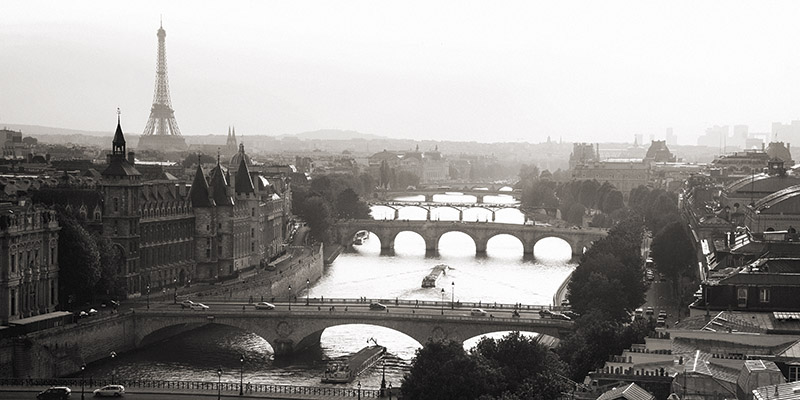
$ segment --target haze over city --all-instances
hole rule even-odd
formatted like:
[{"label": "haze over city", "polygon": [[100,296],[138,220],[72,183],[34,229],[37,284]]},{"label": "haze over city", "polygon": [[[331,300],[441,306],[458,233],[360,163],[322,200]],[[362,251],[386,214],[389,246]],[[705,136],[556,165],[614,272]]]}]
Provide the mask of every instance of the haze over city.
[{"label": "haze over city", "polygon": [[798,119],[800,56],[796,50],[798,3],[786,1],[763,3],[733,2],[576,2],[568,4],[516,2],[409,2],[397,3],[348,1],[326,2],[132,2],[4,2],[0,7],[0,48],[5,60],[0,66],[0,122],[99,131],[109,131],[116,107],[121,107],[126,132],[142,133],[152,101],[159,17],[167,34],[167,58],[173,106],[183,134],[224,134],[230,124],[244,135],[276,135],[331,128],[352,130],[395,138],[487,141],[544,141],[549,136],[567,141],[629,141],[636,133],[663,139],[665,129],[672,126],[681,143],[691,144],[710,125],[748,124],[753,132],[768,132],[771,122]]}]

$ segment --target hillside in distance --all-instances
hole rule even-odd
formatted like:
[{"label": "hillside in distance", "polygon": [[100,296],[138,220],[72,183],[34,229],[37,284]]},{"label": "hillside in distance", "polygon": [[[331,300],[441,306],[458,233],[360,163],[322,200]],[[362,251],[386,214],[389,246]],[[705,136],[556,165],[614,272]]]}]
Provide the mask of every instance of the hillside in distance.
[{"label": "hillside in distance", "polygon": [[327,129],[320,129],[320,130],[297,133],[298,134],[286,134],[277,136],[278,138],[293,137],[302,140],[369,140],[386,139],[388,137],[363,133],[351,130]]}]

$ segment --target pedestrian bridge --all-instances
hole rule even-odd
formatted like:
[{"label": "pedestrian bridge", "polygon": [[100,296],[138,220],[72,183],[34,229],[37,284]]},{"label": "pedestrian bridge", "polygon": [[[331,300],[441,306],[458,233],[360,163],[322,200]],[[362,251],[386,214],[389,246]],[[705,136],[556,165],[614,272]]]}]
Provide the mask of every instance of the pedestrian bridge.
[{"label": "pedestrian bridge", "polygon": [[400,219],[400,210],[404,208],[413,207],[427,211],[427,220],[432,220],[431,214],[434,209],[449,208],[456,210],[458,213],[458,221],[464,221],[464,211],[471,209],[481,209],[491,212],[491,222],[496,221],[496,215],[497,211],[508,209],[513,209],[520,210],[519,204],[507,203],[479,203],[475,204],[463,203],[444,203],[432,202],[434,203],[418,202],[386,201],[371,201],[367,203],[371,206],[380,206],[389,208],[394,211],[394,220]]},{"label": "pedestrian bridge", "polygon": [[573,321],[534,318],[532,313],[525,314],[520,318],[512,318],[510,309],[503,312],[506,317],[474,317],[469,315],[469,309],[460,310],[466,315],[453,315],[450,310],[439,315],[437,309],[424,313],[412,306],[391,306],[389,312],[368,310],[354,311],[352,303],[350,311],[344,311],[344,305],[340,305],[333,310],[329,306],[319,307],[313,304],[308,306],[297,304],[290,310],[255,310],[250,305],[240,310],[216,311],[214,305],[207,311],[171,310],[137,310],[134,315],[135,337],[135,348],[148,341],[148,336],[161,331],[183,331],[211,324],[224,324],[257,334],[269,342],[277,356],[287,355],[318,344],[324,330],[338,325],[365,324],[385,327],[405,334],[422,344],[431,341],[453,340],[461,342],[477,336],[500,331],[530,331],[558,338],[563,337],[573,329]]},{"label": "pedestrian bridge", "polygon": [[392,220],[381,220],[359,219],[338,222],[335,226],[340,236],[342,245],[350,246],[356,233],[363,230],[375,234],[379,239],[383,250],[393,249],[396,236],[401,232],[408,231],[418,233],[425,241],[426,251],[437,251],[440,237],[449,232],[463,232],[472,238],[475,244],[477,253],[485,253],[488,242],[492,237],[503,234],[507,234],[516,237],[522,243],[525,254],[532,254],[536,243],[543,238],[554,237],[566,241],[570,246],[573,255],[581,255],[593,242],[606,236],[606,230],[598,228],[589,228],[577,229],[501,223],[475,222]]}]

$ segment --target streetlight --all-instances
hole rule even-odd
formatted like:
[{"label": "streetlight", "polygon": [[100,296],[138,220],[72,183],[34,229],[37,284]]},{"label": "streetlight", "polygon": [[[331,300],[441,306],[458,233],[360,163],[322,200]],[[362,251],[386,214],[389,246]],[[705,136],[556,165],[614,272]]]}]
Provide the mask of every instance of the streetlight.
[{"label": "streetlight", "polygon": [[115,358],[117,355],[115,351],[111,351],[110,356],[112,360],[112,367],[111,382],[112,386],[114,383],[114,378],[115,372],[113,362]]},{"label": "streetlight", "polygon": [[441,302],[441,314],[444,315],[444,311],[443,313],[444,307],[444,301],[445,291],[443,287],[441,290],[442,301]]},{"label": "streetlight", "polygon": [[243,370],[244,360],[244,356],[243,353],[240,357],[240,367],[241,365],[240,372],[240,390],[239,394],[240,396],[244,394],[243,391]]},{"label": "streetlight", "polygon": [[221,366],[220,366],[217,371],[218,377],[218,400],[222,399],[221,398],[221,379],[222,371]]},{"label": "streetlight", "polygon": [[309,304],[309,291],[310,281],[308,278],[306,282],[307,286],[307,291],[306,306],[310,305]]},{"label": "streetlight", "polygon": [[147,308],[149,311],[150,307],[150,303],[149,299],[150,293],[150,286],[148,283],[146,287],[146,291],[147,297],[146,295],[147,301]]},{"label": "streetlight", "polygon": [[455,283],[453,282],[451,282],[451,288],[452,286],[451,293],[451,309],[454,309],[454,297]]},{"label": "streetlight", "polygon": [[382,379],[380,389],[380,397],[384,397],[385,395],[386,388],[385,371],[385,361],[382,361]]},{"label": "streetlight", "polygon": [[174,290],[174,304],[177,304],[177,291],[178,287],[177,286],[177,278],[173,278]]},{"label": "streetlight", "polygon": [[362,399],[361,398],[361,384],[359,380],[357,385],[358,391],[358,400]]},{"label": "streetlight", "polygon": [[392,394],[392,385],[390,382],[388,385],[388,392],[389,400],[391,400]]},{"label": "streetlight", "polygon": [[84,373],[86,366],[85,364],[82,364],[80,368],[81,368],[81,399],[83,400],[85,399],[84,392],[84,380],[85,375]]},{"label": "streetlight", "polygon": [[292,298],[292,289],[291,285],[288,286],[289,294],[289,310],[291,310]]}]

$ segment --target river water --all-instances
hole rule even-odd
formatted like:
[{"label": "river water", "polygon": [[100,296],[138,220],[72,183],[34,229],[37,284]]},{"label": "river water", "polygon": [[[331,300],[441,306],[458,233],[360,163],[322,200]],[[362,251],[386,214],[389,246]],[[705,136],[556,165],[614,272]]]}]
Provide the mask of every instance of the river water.
[{"label": "river water", "polygon": [[[438,254],[426,254],[423,238],[414,233],[404,231],[396,238],[394,251],[383,255],[378,240],[373,234],[361,245],[341,254],[332,265],[326,267],[323,277],[309,288],[310,297],[340,297],[395,298],[429,300],[442,300],[441,289],[445,288],[445,300],[537,304],[550,304],[554,293],[575,266],[570,257],[569,245],[557,239],[544,239],[537,244],[533,257],[523,257],[522,244],[513,236],[499,235],[489,241],[486,255],[476,257],[474,243],[466,234],[454,232],[441,237]],[[221,325],[211,325],[141,349],[87,365],[86,376],[117,376],[132,379],[217,380],[217,369],[223,369],[222,381],[238,382],[242,366],[244,382],[278,384],[325,386],[319,382],[328,360],[346,357],[364,347],[371,337],[388,348],[389,356],[384,358],[386,379],[397,387],[420,344],[404,334],[385,328],[366,325],[344,325],[324,330],[319,348],[286,358],[272,359],[272,348],[264,339],[252,333]],[[444,262],[453,268],[439,282],[437,288],[421,288],[421,280],[433,266]],[[379,364],[358,377],[364,388],[379,388],[383,370]],[[511,208],[496,212],[495,222],[523,224],[524,218],[518,210]],[[481,208],[464,210],[464,221],[492,221],[491,212]],[[427,212],[419,207],[405,207],[400,210],[400,219],[425,220]],[[458,210],[443,207],[432,210],[431,219],[458,220]],[[433,200],[443,203],[474,202],[474,196],[436,195]],[[377,219],[394,219],[394,210],[381,206],[373,206],[373,217]],[[484,202],[514,204],[513,199],[505,196],[487,197]],[[414,197],[398,199],[411,202],[425,200]],[[474,345],[478,337],[465,342],[465,348]],[[240,355],[244,355],[244,363],[240,363]]]}]

